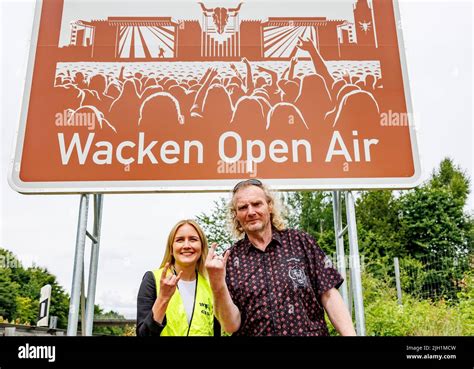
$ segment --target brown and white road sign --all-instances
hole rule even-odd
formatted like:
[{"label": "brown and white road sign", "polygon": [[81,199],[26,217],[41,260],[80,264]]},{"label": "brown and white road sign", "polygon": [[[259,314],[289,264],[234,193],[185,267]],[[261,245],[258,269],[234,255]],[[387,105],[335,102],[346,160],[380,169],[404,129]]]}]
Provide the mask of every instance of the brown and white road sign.
[{"label": "brown and white road sign", "polygon": [[187,1],[109,1],[45,0],[37,3],[29,66],[17,146],[9,184],[21,193],[195,191],[227,190],[241,178],[259,177],[278,189],[330,189],[405,188],[414,186],[420,176],[420,171],[397,3],[391,0],[289,1],[274,2],[271,7],[263,0],[209,2]]}]

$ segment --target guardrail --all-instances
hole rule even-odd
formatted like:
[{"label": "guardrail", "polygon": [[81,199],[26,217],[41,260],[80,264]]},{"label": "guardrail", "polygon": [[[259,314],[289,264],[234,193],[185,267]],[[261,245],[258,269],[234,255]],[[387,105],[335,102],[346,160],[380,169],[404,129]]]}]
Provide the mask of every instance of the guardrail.
[{"label": "guardrail", "polygon": [[6,323],[0,323],[0,336],[66,336],[66,330],[53,328],[22,325]]},{"label": "guardrail", "polygon": [[[66,330],[62,329],[43,327],[24,325],[5,323],[0,323],[0,336],[66,336]],[[98,319],[93,322],[94,326],[115,326],[136,325],[136,320],[134,319]],[[78,331],[76,336],[81,336],[83,332]],[[80,326],[80,320],[79,323]]]}]

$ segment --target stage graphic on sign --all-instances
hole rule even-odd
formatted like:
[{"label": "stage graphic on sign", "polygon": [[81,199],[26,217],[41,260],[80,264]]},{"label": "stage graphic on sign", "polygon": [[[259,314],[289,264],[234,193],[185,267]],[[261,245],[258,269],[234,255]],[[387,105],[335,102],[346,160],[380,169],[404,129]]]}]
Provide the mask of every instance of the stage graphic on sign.
[{"label": "stage graphic on sign", "polygon": [[403,181],[417,176],[417,158],[412,146],[414,140],[409,112],[393,3],[387,0],[301,1],[288,3],[286,9],[263,1],[225,2],[186,1],[186,7],[169,2],[82,2],[66,0],[43,3],[39,37],[36,52],[35,67],[43,73],[33,75],[22,148],[18,182],[27,183],[43,182],[138,181],[173,181],[228,180],[250,176],[238,170],[221,170],[223,162],[227,168],[242,161],[257,169],[258,178],[316,180],[337,184],[341,181],[397,178]]}]

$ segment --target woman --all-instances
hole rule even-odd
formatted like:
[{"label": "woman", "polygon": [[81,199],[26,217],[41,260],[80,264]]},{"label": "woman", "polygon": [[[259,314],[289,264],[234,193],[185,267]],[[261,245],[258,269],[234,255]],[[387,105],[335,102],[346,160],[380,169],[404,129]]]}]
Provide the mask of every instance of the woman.
[{"label": "woman", "polygon": [[211,336],[221,331],[214,317],[212,292],[208,283],[204,266],[208,251],[208,245],[207,240],[202,230],[197,223],[191,220],[182,220],[175,225],[169,235],[165,254],[160,268],[152,272],[147,272],[143,278],[138,295],[137,304],[137,336]]}]

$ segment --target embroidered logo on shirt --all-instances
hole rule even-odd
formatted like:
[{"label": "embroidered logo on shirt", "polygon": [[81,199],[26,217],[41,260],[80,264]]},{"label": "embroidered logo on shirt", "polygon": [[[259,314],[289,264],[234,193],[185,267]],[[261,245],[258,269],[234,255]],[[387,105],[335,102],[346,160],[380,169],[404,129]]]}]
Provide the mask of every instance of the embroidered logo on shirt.
[{"label": "embroidered logo on shirt", "polygon": [[299,288],[297,287],[303,288],[307,287],[307,279],[305,273],[303,269],[299,264],[300,260],[295,258],[293,258],[288,260],[289,268],[289,276],[291,279],[293,283],[295,288]]}]

